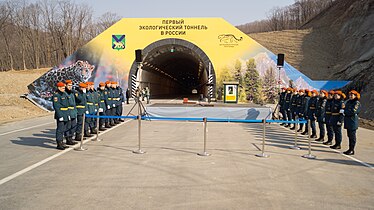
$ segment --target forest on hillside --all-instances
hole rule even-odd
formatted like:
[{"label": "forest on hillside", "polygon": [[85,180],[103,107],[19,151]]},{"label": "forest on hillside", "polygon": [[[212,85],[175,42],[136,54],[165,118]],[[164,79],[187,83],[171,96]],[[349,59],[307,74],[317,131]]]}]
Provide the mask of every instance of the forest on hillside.
[{"label": "forest on hillside", "polygon": [[106,29],[121,18],[117,14],[108,12],[97,18],[94,17],[93,9],[88,5],[75,3],[69,0],[55,1],[42,0],[31,3],[26,0],[2,0],[0,4],[0,47],[0,71],[13,70],[35,69],[54,66]]}]

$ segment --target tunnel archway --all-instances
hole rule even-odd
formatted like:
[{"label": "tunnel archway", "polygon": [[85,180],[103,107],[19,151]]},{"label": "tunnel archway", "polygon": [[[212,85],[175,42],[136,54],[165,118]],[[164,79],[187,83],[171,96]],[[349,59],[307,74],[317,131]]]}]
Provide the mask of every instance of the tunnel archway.
[{"label": "tunnel archway", "polygon": [[151,91],[152,98],[171,98],[183,96],[184,97],[193,97],[202,94],[206,97],[215,98],[216,77],[213,65],[207,55],[199,47],[192,43],[181,39],[170,38],[157,41],[149,45],[142,50],[143,60],[141,71],[138,72],[138,64],[134,61],[131,67],[129,75],[129,87],[131,87],[131,93],[133,94],[139,80],[140,82],[140,88],[149,87]]}]

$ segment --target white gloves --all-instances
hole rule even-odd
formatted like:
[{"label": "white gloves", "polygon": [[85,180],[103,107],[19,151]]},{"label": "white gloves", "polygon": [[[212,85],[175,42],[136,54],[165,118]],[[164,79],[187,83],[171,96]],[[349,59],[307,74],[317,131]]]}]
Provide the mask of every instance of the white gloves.
[{"label": "white gloves", "polygon": [[58,121],[63,121],[63,117],[62,117],[58,119],[60,120]]},{"label": "white gloves", "polygon": [[71,118],[72,117],[68,116],[68,120],[71,120]]},{"label": "white gloves", "polygon": [[86,114],[89,114],[89,111],[86,111]]},{"label": "white gloves", "polygon": [[97,112],[97,109],[95,109],[95,112]]},{"label": "white gloves", "polygon": [[107,105],[107,108],[110,109],[110,105]]},{"label": "white gloves", "polygon": [[114,105],[113,103],[113,107],[116,107],[115,103]]},{"label": "white gloves", "polygon": [[99,112],[103,112],[103,108],[99,108]]}]

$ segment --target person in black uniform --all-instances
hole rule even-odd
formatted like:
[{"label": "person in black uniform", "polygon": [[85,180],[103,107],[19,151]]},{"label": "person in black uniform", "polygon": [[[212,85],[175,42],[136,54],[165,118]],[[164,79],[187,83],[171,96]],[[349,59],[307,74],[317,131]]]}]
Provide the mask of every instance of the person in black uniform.
[{"label": "person in black uniform", "polygon": [[[114,95],[112,87],[112,82],[110,81],[106,81],[106,87],[108,95],[108,99],[106,115],[109,116],[113,116],[114,109],[113,107],[114,99],[113,101],[114,96],[112,95]],[[108,126],[105,127],[109,127],[115,126],[114,119],[112,118],[108,118]]]},{"label": "person in black uniform", "polygon": [[69,112],[68,108],[69,104],[67,95],[65,92],[65,84],[62,82],[58,82],[57,85],[57,89],[58,89],[53,96],[53,107],[55,111],[55,113],[54,117],[56,120],[57,125],[56,132],[56,139],[57,145],[56,149],[63,150],[68,147],[63,141],[63,136],[67,126],[69,119]]},{"label": "person in black uniform", "polygon": [[126,103],[129,104],[130,92],[128,87],[126,90],[126,94],[125,92],[126,96]]},{"label": "person in black uniform", "polygon": [[316,90],[312,90],[314,91],[311,91],[312,96],[311,97],[308,104],[308,109],[307,114],[309,121],[310,119],[311,126],[311,130],[312,134],[311,134],[310,138],[317,138],[316,131],[316,125],[315,123],[317,118],[316,116],[316,112],[318,101],[318,91]]},{"label": "person in black uniform", "polygon": [[[120,97],[119,91],[117,87],[117,82],[113,81],[111,83],[112,94],[113,92],[112,99],[113,104],[112,109],[112,116],[118,116],[118,112]],[[114,124],[119,124],[119,118],[114,118]]]},{"label": "person in black uniform", "polygon": [[[81,141],[82,137],[83,116],[86,112],[87,108],[87,100],[86,96],[87,88],[87,84],[83,83],[81,83],[79,84],[79,88],[75,93],[75,97],[77,112],[77,123],[75,140],[77,141]],[[83,128],[84,136],[90,137],[92,136],[88,131],[88,125],[89,124],[85,123]]]},{"label": "person in black uniform", "polygon": [[327,99],[328,94],[327,91],[323,90],[321,90],[320,93],[317,107],[316,114],[318,124],[320,133],[319,138],[315,140],[318,141],[322,142],[324,141],[325,133],[325,110]]},{"label": "person in black uniform", "polygon": [[[303,102],[305,95],[304,96],[304,91],[305,90],[301,89],[299,91],[299,96],[296,101],[297,107],[297,114],[300,119],[304,119],[303,112]],[[302,125],[304,124],[300,124],[298,129],[297,132],[301,132],[302,130]]]},{"label": "person in black uniform", "polygon": [[68,99],[69,107],[68,105],[69,113],[69,122],[71,123],[68,123],[66,131],[66,144],[69,145],[74,145],[77,143],[73,141],[73,137],[75,133],[76,125],[77,124],[76,121],[77,115],[76,104],[75,99],[74,90],[72,89],[73,85],[71,80],[67,80],[65,81],[66,85],[66,89],[65,91],[67,95]]},{"label": "person in black uniform", "polygon": [[[290,121],[292,120],[291,108],[291,104],[292,90],[294,89],[290,88],[287,88],[287,92],[285,98],[284,105],[285,113],[286,111],[287,120]],[[284,127],[290,127],[291,125],[290,123],[286,123],[288,124]]]},{"label": "person in black uniform", "polygon": [[[290,108],[291,110],[292,120],[296,121],[296,116],[298,116],[297,105],[297,101],[299,97],[299,96],[298,92],[296,88],[293,89],[293,94],[291,100],[291,108]],[[295,130],[296,126],[295,127],[295,122],[291,128],[289,129],[294,130]]]},{"label": "person in black uniform", "polygon": [[[287,119],[287,117],[286,112],[284,108],[284,104],[286,93],[286,89],[284,86],[281,91],[283,91],[280,94],[278,106],[279,106],[280,113],[282,114],[282,120],[286,121]],[[285,123],[281,123],[280,125],[285,125]]]},{"label": "person in black uniform", "polygon": [[328,94],[325,109],[325,119],[327,134],[328,140],[322,144],[328,145],[332,145],[332,141],[334,137],[334,133],[332,125],[330,122],[330,121],[332,114],[332,105],[334,100],[334,96],[335,92],[332,90],[328,92]]},{"label": "person in black uniform", "polygon": [[332,104],[332,112],[330,120],[330,124],[332,125],[335,136],[335,143],[332,147],[331,145],[330,148],[335,149],[341,149],[342,133],[342,125],[344,120],[344,116],[343,116],[345,105],[343,100],[342,91],[338,90],[339,91],[335,91],[334,98],[334,100]]},{"label": "person in black uniform", "polygon": [[[303,99],[302,110],[303,114],[302,114],[305,120],[308,120],[308,107],[311,94],[311,92],[307,89],[305,89],[305,95]],[[305,126],[305,128],[304,132],[300,133],[303,135],[308,135],[308,123],[306,123]],[[304,124],[301,124],[300,127],[302,131],[302,129]]]},{"label": "person in black uniform", "polygon": [[[94,94],[92,90],[93,86],[93,82],[86,82],[87,86],[86,97],[87,103],[86,114],[89,115],[95,115],[95,105]],[[84,134],[85,137],[89,137],[91,136],[90,134],[95,134],[96,134],[97,130],[96,131],[93,125],[92,118],[86,117],[85,123],[87,124],[90,132],[91,133],[89,134],[87,133]]]},{"label": "person in black uniform", "polygon": [[356,132],[358,128],[359,121],[358,120],[358,115],[360,111],[361,105],[359,101],[360,99],[360,95],[357,91],[353,90],[352,89],[349,93],[349,99],[346,103],[344,110],[344,127],[347,131],[347,133],[349,140],[349,148],[348,150],[344,152],[344,154],[349,155],[353,155],[355,154],[354,150],[356,143]]}]

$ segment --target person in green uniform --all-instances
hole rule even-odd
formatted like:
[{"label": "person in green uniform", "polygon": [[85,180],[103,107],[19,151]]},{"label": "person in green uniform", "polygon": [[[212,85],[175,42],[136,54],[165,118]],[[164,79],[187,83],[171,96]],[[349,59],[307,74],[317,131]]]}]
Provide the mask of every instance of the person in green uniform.
[{"label": "person in green uniform", "polygon": [[[106,89],[105,88],[105,83],[101,82],[97,90],[98,95],[99,99],[99,105],[98,109],[100,117],[101,116],[105,116],[106,108],[106,101],[108,97],[108,94]],[[103,131],[106,130],[105,127],[105,120],[104,118],[100,118],[99,121],[99,131]]]},{"label": "person in green uniform", "polygon": [[316,115],[320,133],[318,139],[315,140],[321,142],[325,141],[324,140],[325,134],[325,106],[326,108],[327,98],[328,94],[326,90],[321,90],[319,94],[319,99],[317,105]]},{"label": "person in green uniform", "polygon": [[69,106],[68,105],[69,113],[69,122],[67,126],[66,132],[65,138],[66,136],[66,144],[69,145],[74,145],[77,143],[73,141],[73,136],[75,132],[76,126],[77,111],[76,109],[75,94],[74,96],[75,91],[71,88],[73,88],[73,84],[71,80],[67,80],[65,81],[66,85],[66,89],[65,91],[66,93],[68,98],[68,102]]},{"label": "person in green uniform", "polygon": [[[78,141],[79,141],[83,138],[82,137],[83,115],[86,114],[87,106],[87,100],[86,96],[87,88],[87,84],[83,83],[81,83],[79,84],[79,88],[75,93],[75,97],[77,112],[77,123],[75,140]],[[88,133],[88,127],[87,123],[84,123],[83,133],[84,131],[84,136],[90,137],[93,136]]]},{"label": "person in green uniform", "polygon": [[332,145],[332,142],[334,137],[334,133],[332,125],[330,122],[330,121],[332,114],[332,105],[334,100],[334,96],[335,92],[332,90],[331,89],[328,93],[327,100],[325,108],[325,120],[327,133],[327,137],[328,137],[327,141],[322,144],[327,145]]},{"label": "person in green uniform", "polygon": [[57,125],[56,132],[56,139],[57,145],[56,149],[63,150],[68,147],[63,141],[63,136],[67,126],[70,117],[68,108],[69,104],[67,95],[65,92],[65,83],[61,82],[57,82],[57,89],[58,89],[53,96],[53,107],[55,111],[55,113],[54,117],[56,120]]},{"label": "person in green uniform", "polygon": [[335,143],[332,147],[331,145],[330,148],[335,149],[341,149],[342,135],[342,127],[344,120],[344,114],[343,116],[345,106],[344,101],[343,95],[342,91],[338,90],[339,91],[335,91],[334,98],[334,100],[332,104],[332,111],[330,120],[330,124],[332,125],[334,131],[335,137]]},{"label": "person in green uniform", "polygon": [[347,133],[349,140],[349,148],[348,150],[344,152],[344,154],[349,155],[354,155],[355,153],[354,148],[355,150],[356,140],[356,132],[358,128],[359,121],[358,120],[358,115],[360,111],[361,107],[361,105],[359,101],[360,99],[360,93],[352,89],[349,93],[349,100],[346,102],[344,110],[344,127],[347,131]]},{"label": "person in green uniform", "polygon": [[[95,101],[94,96],[95,98],[92,88],[93,90],[93,82],[86,82],[87,86],[87,90],[86,94],[87,104],[86,114],[89,115],[95,115]],[[86,122],[84,123],[87,123],[90,133],[91,134],[96,134],[97,131],[93,125],[93,118],[87,117],[86,118]],[[86,135],[85,133],[85,137],[90,137]]]}]

